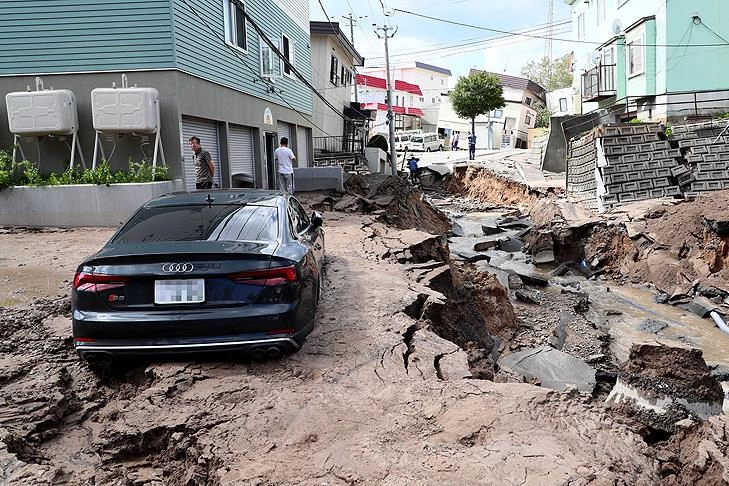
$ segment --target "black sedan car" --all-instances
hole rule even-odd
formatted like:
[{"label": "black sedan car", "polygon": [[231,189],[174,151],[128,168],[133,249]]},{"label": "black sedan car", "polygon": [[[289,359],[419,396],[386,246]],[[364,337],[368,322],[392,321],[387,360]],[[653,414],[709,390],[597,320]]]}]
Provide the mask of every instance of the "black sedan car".
[{"label": "black sedan car", "polygon": [[247,351],[254,357],[272,357],[297,350],[312,329],[321,288],[321,274],[324,246],[321,215],[315,212],[308,216],[294,197],[274,191],[244,190],[204,191],[161,195],[140,207],[100,251],[86,259],[78,268],[73,282],[72,313],[74,346],[78,353],[92,365],[105,364],[120,355],[233,350]]}]

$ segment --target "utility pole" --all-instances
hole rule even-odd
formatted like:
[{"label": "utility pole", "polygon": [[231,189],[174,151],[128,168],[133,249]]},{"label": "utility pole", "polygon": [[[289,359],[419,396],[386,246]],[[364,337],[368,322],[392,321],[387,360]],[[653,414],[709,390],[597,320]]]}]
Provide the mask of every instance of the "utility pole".
[{"label": "utility pole", "polygon": [[[388,38],[394,37],[397,31],[397,27],[393,27],[386,25],[382,27],[378,27],[374,24],[376,36],[381,39],[384,37],[385,45],[385,53],[387,77],[387,107],[388,105],[387,117],[389,129],[389,139],[390,159],[392,175],[397,176],[397,156],[395,148],[394,131],[394,119],[392,106],[393,92],[393,83],[391,77],[389,58]],[[383,31],[383,37],[378,33],[378,31]],[[392,30],[392,34],[387,33]]]},{"label": "utility pole", "polygon": [[342,18],[349,20],[350,34],[350,40],[352,44],[354,46],[353,27],[357,21],[357,19],[360,19],[367,18],[367,16],[355,16],[351,13],[350,13],[346,16],[342,16]]}]

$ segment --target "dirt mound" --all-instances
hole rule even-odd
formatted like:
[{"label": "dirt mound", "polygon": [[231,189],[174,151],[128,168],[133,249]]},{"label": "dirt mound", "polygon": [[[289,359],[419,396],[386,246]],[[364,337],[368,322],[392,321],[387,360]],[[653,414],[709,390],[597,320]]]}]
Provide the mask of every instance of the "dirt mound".
[{"label": "dirt mound", "polygon": [[639,387],[652,396],[662,396],[667,394],[693,402],[722,402],[724,397],[722,388],[718,381],[711,375],[711,371],[704,361],[702,350],[695,348],[667,346],[651,344],[636,344],[631,349],[629,359],[621,368],[620,377],[621,381],[630,386]]},{"label": "dirt mound", "polygon": [[674,485],[692,485],[705,486],[723,484],[729,484],[729,447],[726,440],[729,435],[729,426],[726,416],[718,416],[700,424],[688,423],[686,428],[682,428],[667,442],[658,447],[657,455],[660,464],[659,471],[663,477],[665,484]]},{"label": "dirt mound", "polygon": [[658,344],[635,344],[631,349],[628,361],[621,366],[617,382],[607,399],[615,411],[626,418],[626,422],[650,444],[664,441],[677,431],[685,420],[707,419],[712,416],[721,414],[724,396],[721,385],[711,373],[703,358],[702,350],[696,348],[669,346]]},{"label": "dirt mound", "polygon": [[549,189],[545,192],[529,188],[527,185],[499,175],[487,169],[469,166],[454,167],[447,190],[451,193],[499,204],[506,205],[512,205],[529,206],[541,198],[556,194],[554,189]]},{"label": "dirt mound", "polygon": [[331,197],[324,200],[319,206],[328,205],[325,209],[348,212],[362,212],[376,215],[378,220],[401,229],[409,229],[414,228],[434,234],[440,234],[449,231],[451,226],[446,215],[433,207],[425,200],[422,192],[419,188],[415,188],[402,178],[380,174],[360,175],[355,173],[344,186],[348,193],[339,199]]}]

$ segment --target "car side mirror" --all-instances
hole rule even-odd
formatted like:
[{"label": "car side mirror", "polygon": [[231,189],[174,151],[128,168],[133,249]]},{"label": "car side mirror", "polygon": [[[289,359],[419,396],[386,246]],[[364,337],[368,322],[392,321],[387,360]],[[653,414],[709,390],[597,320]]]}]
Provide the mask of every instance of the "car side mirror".
[{"label": "car side mirror", "polygon": [[311,216],[311,224],[313,228],[321,227],[323,224],[323,219],[322,215],[318,212],[314,211]]}]

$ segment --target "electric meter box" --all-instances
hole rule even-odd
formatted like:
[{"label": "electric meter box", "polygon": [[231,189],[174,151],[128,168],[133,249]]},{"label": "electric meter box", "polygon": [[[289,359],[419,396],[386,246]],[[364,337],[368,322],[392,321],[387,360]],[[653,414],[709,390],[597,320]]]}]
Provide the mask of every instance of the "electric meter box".
[{"label": "electric meter box", "polygon": [[158,131],[159,123],[159,92],[154,88],[95,88],[91,93],[93,120],[94,129],[101,132],[123,133],[128,132],[150,133]]},{"label": "electric meter box", "polygon": [[63,89],[59,90],[52,90],[13,92],[6,94],[6,103],[10,133],[21,136],[67,135],[76,132],[78,125],[77,110],[75,97],[72,91]]}]

